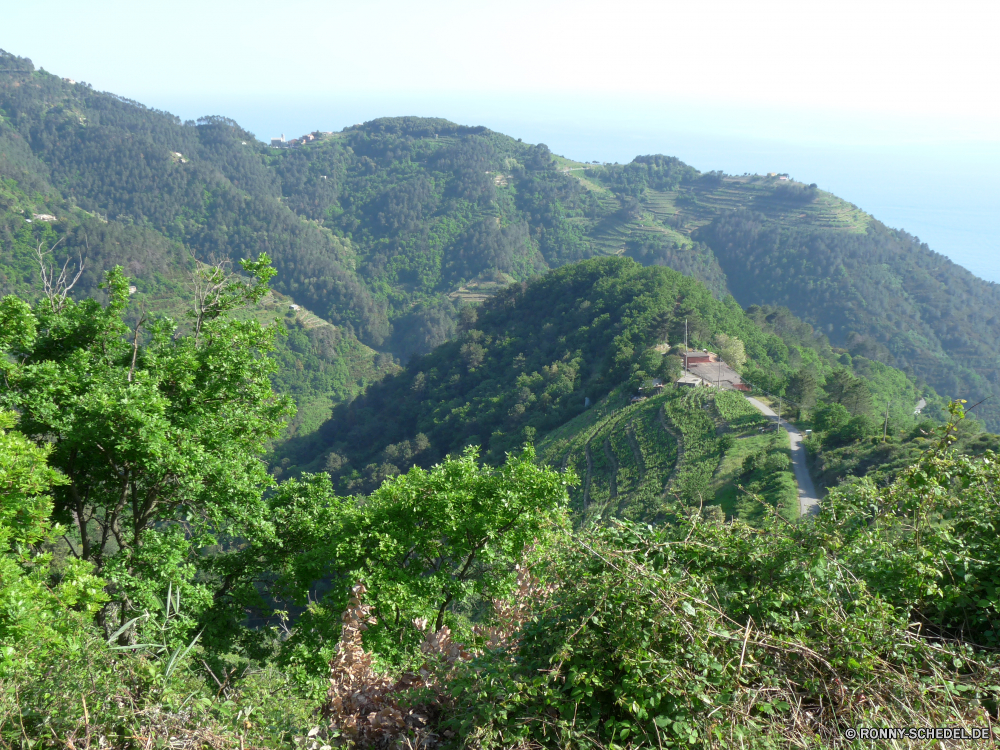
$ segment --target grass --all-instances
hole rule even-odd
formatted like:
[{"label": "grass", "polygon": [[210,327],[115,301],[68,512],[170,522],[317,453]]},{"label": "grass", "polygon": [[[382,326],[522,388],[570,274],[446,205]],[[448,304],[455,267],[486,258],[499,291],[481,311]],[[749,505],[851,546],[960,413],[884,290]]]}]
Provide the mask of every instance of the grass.
[{"label": "grass", "polygon": [[720,463],[713,482],[715,487],[714,502],[722,507],[728,517],[732,517],[736,512],[736,505],[741,493],[737,485],[744,459],[757,451],[766,447],[770,436],[763,434],[745,436],[734,440],[731,447],[726,453]]}]

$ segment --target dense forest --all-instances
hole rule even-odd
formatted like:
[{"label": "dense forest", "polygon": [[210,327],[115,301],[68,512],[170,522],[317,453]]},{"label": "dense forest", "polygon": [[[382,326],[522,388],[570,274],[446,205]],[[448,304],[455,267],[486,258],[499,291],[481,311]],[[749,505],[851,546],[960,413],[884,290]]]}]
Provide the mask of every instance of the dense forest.
[{"label": "dense forest", "polygon": [[93,296],[105,270],[120,262],[159,306],[178,300],[193,263],[270,254],[279,273],[274,289],[366,345],[405,361],[454,337],[463,305],[551,268],[597,256],[625,254],[645,265],[665,265],[702,281],[719,300],[731,292],[740,304],[783,305],[828,336],[833,346],[901,368],[943,394],[985,402],[976,412],[996,430],[997,346],[997,290],[905,234],[885,227],[855,207],[813,186],[767,177],[702,173],[674,158],[654,154],[620,166],[576,163],[494,131],[429,118],[384,118],[331,133],[316,132],[293,148],[270,148],[230,119],[216,115],[188,121],[41,71],[28,60],[3,53],[0,80],[0,290],[35,295],[35,248],[57,244],[54,259],[86,257],[86,269],[74,292]]}]

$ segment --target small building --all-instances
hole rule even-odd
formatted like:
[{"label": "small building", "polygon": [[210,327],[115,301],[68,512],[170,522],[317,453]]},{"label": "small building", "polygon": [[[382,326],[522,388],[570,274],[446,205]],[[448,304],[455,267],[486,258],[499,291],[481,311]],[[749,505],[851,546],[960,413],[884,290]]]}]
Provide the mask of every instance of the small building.
[{"label": "small building", "polygon": [[778,177],[779,180],[784,181],[788,181],[789,179],[789,177],[784,175],[782,175]]},{"label": "small building", "polygon": [[749,386],[744,383],[741,382],[733,384],[733,388],[740,391],[745,392],[750,392],[751,390],[750,386]]},{"label": "small building", "polygon": [[34,219],[40,221],[49,222],[53,222],[57,221],[57,217],[53,215],[49,214],[32,214]]},{"label": "small building", "polygon": [[289,309],[292,311],[299,311],[301,308],[301,306],[297,304],[291,303],[293,304],[289,304]]},{"label": "small building", "polygon": [[715,355],[707,350],[698,351],[696,350],[689,350],[682,355],[684,360],[684,366],[686,370],[691,364],[704,364],[716,361]]},{"label": "small building", "polygon": [[137,291],[137,287],[134,285],[130,285],[128,289],[129,291],[129,295],[134,295]]},{"label": "small building", "polygon": [[639,387],[639,391],[647,395],[651,393],[655,394],[660,392],[665,388],[663,381],[658,378],[652,378],[647,386]]},{"label": "small building", "polygon": [[696,387],[702,385],[704,381],[699,377],[691,373],[686,373],[675,382],[675,385],[681,387]]}]

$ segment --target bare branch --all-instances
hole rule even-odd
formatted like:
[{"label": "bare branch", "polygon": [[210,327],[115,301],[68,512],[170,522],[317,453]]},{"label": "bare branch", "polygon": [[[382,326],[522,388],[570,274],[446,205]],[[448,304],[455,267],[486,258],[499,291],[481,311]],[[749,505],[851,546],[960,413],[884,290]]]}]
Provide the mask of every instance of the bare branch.
[{"label": "bare branch", "polygon": [[[46,250],[42,251],[43,243],[39,242],[36,251],[44,293],[54,311],[59,313],[65,305],[68,294],[81,277],[85,267],[85,262],[82,254],[78,254],[77,270],[71,281],[69,275],[69,266],[72,259],[68,257],[57,276],[55,267],[48,258],[53,254],[56,247],[64,241],[64,236]],[[87,244],[89,250],[89,240]]]},{"label": "bare branch", "polygon": [[142,308],[140,318],[135,327],[133,341],[133,353],[130,368],[127,379],[130,384],[133,378],[136,364],[138,348],[138,340],[139,332],[146,319],[146,314],[145,307]]},{"label": "bare branch", "polygon": [[[198,343],[205,320],[211,316],[211,312],[218,306],[225,290],[233,276],[229,271],[231,264],[230,260],[214,261],[214,258],[209,258],[210,263],[202,264],[202,268],[196,268],[193,274],[193,281],[195,301],[194,323],[195,343]],[[195,256],[196,265],[199,262]]]}]

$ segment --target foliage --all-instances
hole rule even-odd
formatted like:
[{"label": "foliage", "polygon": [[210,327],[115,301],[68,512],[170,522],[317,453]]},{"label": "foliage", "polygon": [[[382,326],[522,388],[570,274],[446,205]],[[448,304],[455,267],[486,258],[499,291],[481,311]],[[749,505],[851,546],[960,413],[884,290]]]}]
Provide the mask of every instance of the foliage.
[{"label": "foliage", "polygon": [[19,671],[33,668],[39,650],[66,648],[73,640],[74,621],[67,621],[68,608],[73,607],[89,614],[98,609],[106,598],[101,590],[105,582],[93,575],[93,565],[82,560],[66,566],[57,585],[48,585],[52,555],[44,552],[42,547],[58,538],[65,531],[51,522],[52,499],[50,493],[53,487],[67,484],[67,478],[49,466],[47,461],[52,451],[51,446],[37,445],[18,432],[9,429],[17,422],[13,413],[0,411],[0,489],[3,499],[0,509],[0,662],[0,681]]},{"label": "foliage", "polygon": [[306,606],[317,581],[333,580],[321,602],[305,608],[295,632],[282,649],[285,661],[314,674],[323,668],[328,657],[324,644],[336,639],[339,613],[346,608],[346,581],[363,581],[371,593],[368,598],[377,622],[367,629],[366,638],[385,660],[406,660],[418,646],[411,622],[424,618],[436,633],[446,625],[459,628],[481,603],[506,593],[516,579],[515,567],[531,544],[543,542],[552,525],[561,523],[567,488],[573,479],[535,465],[533,449],[528,448],[496,470],[480,466],[472,449],[427,471],[417,468],[387,481],[363,501],[334,496],[327,474],[314,475],[283,483],[268,503],[276,535],[260,537],[234,556],[220,561],[220,574],[246,581],[244,595],[250,603],[257,592],[252,586],[255,570],[267,571],[274,577],[267,587],[274,600],[288,606]]},{"label": "foliage", "polygon": [[[998,476],[993,455],[974,461],[948,451],[953,422],[933,450],[889,488],[866,483],[834,490],[815,522],[793,524],[769,514],[755,528],[738,521],[726,524],[680,509],[659,529],[620,521],[565,533],[544,549],[531,572],[550,585],[535,595],[517,638],[502,647],[462,655],[442,669],[429,659],[418,675],[403,673],[388,691],[394,707],[415,706],[422,718],[418,734],[427,745],[505,747],[528,744],[544,747],[666,747],[736,745],[748,748],[839,743],[845,729],[861,726],[983,726],[997,713],[1000,666],[992,649],[978,647],[997,625],[995,499]],[[372,675],[367,683],[392,685],[387,675]],[[429,692],[421,688],[425,680],[444,685]],[[416,687],[406,702],[408,684]]]},{"label": "foliage", "polygon": [[[4,309],[15,311],[22,336],[5,342],[13,362],[6,364],[4,404],[20,411],[19,428],[26,436],[51,441],[50,463],[65,475],[65,484],[55,488],[55,518],[73,527],[64,540],[71,555],[106,579],[107,602],[97,617],[108,634],[133,621],[146,610],[154,610],[170,583],[189,602],[174,638],[183,642],[213,598],[212,584],[198,576],[202,560],[197,550],[214,544],[218,534],[245,534],[265,523],[261,493],[271,482],[259,457],[267,441],[277,435],[290,408],[287,399],[274,395],[269,378],[272,362],[265,356],[276,332],[253,319],[237,321],[228,313],[261,297],[272,272],[267,256],[242,263],[250,282],[213,267],[205,270],[196,308],[191,313],[191,334],[181,336],[172,321],[141,315],[131,329],[122,319],[128,304],[128,282],[118,267],[107,274],[108,305],[51,295],[31,309],[8,299]],[[137,630],[128,627],[118,635],[122,646],[136,641]]]},{"label": "foliage", "polygon": [[719,357],[731,367],[738,372],[742,370],[747,360],[745,349],[743,342],[737,338],[724,333],[718,333],[713,339],[713,343],[718,350]]},{"label": "foliage", "polygon": [[[559,269],[531,282],[506,288],[469,315],[458,338],[425,356],[411,360],[404,371],[370,387],[360,399],[335,408],[333,416],[314,436],[291,440],[277,452],[276,459],[311,470],[323,469],[331,453],[339,457],[333,474],[347,491],[369,491],[394,471],[405,471],[414,463],[425,466],[469,444],[481,445],[486,459],[497,463],[529,433],[541,436],[584,411],[587,398],[594,403],[620,385],[637,388],[653,376],[668,380],[674,361],[663,353],[663,343],[683,341],[686,321],[691,344],[708,344],[713,335],[724,334],[739,342],[759,370],[788,368],[789,349],[777,334],[761,330],[730,300],[715,300],[700,283],[664,267],[642,267],[627,258],[595,259]],[[419,454],[399,448],[412,442],[421,433],[429,443]]]}]

